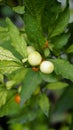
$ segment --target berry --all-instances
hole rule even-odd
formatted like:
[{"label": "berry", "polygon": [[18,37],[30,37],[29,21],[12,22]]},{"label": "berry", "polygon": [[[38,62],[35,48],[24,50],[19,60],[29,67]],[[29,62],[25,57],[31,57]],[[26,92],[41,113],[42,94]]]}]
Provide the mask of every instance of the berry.
[{"label": "berry", "polygon": [[27,53],[28,55],[35,51],[35,48],[31,46],[27,46]]},{"label": "berry", "polygon": [[49,74],[53,72],[54,68],[54,66],[52,62],[48,61],[43,61],[40,65],[40,70],[42,73]]},{"label": "berry", "polygon": [[19,94],[18,94],[16,95],[15,96],[15,102],[19,104],[21,100],[21,98]]},{"label": "berry", "polygon": [[42,58],[39,52],[35,51],[31,53],[28,57],[28,61],[31,66],[35,66],[40,65],[40,64],[42,60]]}]

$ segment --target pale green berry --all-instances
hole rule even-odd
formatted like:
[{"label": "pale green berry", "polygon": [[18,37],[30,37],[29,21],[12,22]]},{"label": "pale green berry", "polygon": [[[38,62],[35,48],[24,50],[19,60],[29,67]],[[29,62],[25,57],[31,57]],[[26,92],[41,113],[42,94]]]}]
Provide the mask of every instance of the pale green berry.
[{"label": "pale green berry", "polygon": [[39,52],[35,51],[31,53],[28,57],[28,61],[31,66],[35,66],[40,65],[40,64],[42,60],[42,58]]},{"label": "pale green berry", "polygon": [[40,70],[42,73],[49,74],[53,72],[54,68],[54,66],[52,62],[48,61],[43,61],[40,65]]},{"label": "pale green berry", "polygon": [[27,53],[28,55],[35,51],[35,48],[31,46],[27,46]]}]

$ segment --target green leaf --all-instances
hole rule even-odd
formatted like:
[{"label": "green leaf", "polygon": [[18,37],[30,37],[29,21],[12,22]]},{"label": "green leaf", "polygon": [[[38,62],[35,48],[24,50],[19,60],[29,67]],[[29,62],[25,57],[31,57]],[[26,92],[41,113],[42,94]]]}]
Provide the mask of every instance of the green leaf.
[{"label": "green leaf", "polygon": [[36,90],[37,86],[41,83],[41,78],[38,72],[35,72],[31,70],[29,70],[26,75],[24,79],[23,83],[22,87],[23,85],[21,93],[21,97],[22,101],[21,99],[21,105],[25,104],[23,103],[25,102],[31,97],[32,93]]},{"label": "green leaf", "polygon": [[9,39],[9,33],[7,32],[0,32],[0,43],[1,45],[4,41],[8,41]]},{"label": "green leaf", "polygon": [[73,87],[71,86],[70,86],[66,88],[61,96],[55,105],[54,112],[59,113],[63,113],[67,111],[72,108],[73,108],[73,103],[72,105],[73,99]]},{"label": "green leaf", "polygon": [[44,53],[45,57],[48,57],[50,55],[50,51],[49,48],[45,48],[47,49],[44,49]]},{"label": "green leaf", "polygon": [[60,129],[62,130],[72,130],[68,128],[70,127],[65,126]]},{"label": "green leaf", "polygon": [[3,83],[4,82],[4,78],[2,74],[0,74],[0,83]]},{"label": "green leaf", "polygon": [[40,72],[40,75],[42,79],[43,80],[47,82],[54,82],[58,81],[59,77],[58,77],[54,74],[49,74],[47,75]]},{"label": "green leaf", "polygon": [[40,1],[38,0],[37,1],[33,0],[25,0],[25,5],[30,14],[36,16],[34,15],[38,15],[41,14],[44,7],[46,1],[44,0],[43,1],[41,0]]},{"label": "green leaf", "polygon": [[67,43],[70,36],[70,34],[68,33],[64,34],[63,34],[59,36],[54,37],[52,40],[52,42],[54,45],[53,44],[54,49],[62,49]]},{"label": "green leaf", "polygon": [[5,106],[7,96],[7,92],[5,88],[4,90],[4,86],[0,85],[0,106],[1,108],[4,104]]},{"label": "green leaf", "polygon": [[50,103],[48,98],[45,94],[41,94],[39,100],[39,105],[41,109],[46,116],[48,116],[49,112]]},{"label": "green leaf", "polygon": [[[38,123],[40,124],[36,125],[36,130],[48,130],[48,128],[48,126],[44,123]],[[49,129],[50,130],[55,130],[53,129]]]},{"label": "green leaf", "polygon": [[73,130],[73,111],[71,115],[70,114],[71,121],[69,122],[71,122],[70,126],[70,130]]},{"label": "green leaf", "polygon": [[8,41],[9,39],[9,34],[8,29],[9,28],[0,26],[0,43],[1,45],[4,41]]},{"label": "green leaf", "polygon": [[[10,128],[10,129],[14,130],[18,129],[16,130],[21,130],[25,128],[25,130],[30,130],[26,128],[28,127],[24,127],[21,123],[17,123],[17,122],[13,124],[11,122]],[[9,123],[10,125],[10,122],[8,122]]]},{"label": "green leaf", "polygon": [[0,26],[0,32],[6,32],[4,33],[8,32],[8,28],[6,27],[7,28]]},{"label": "green leaf", "polygon": [[[18,84],[22,82],[23,81],[26,74],[28,70],[27,68],[22,68],[18,69],[12,73],[11,74],[10,76],[9,74],[9,79],[17,82],[15,83]],[[20,75],[21,75],[21,76],[20,77]]]},{"label": "green leaf", "polygon": [[71,45],[70,46],[67,50],[66,52],[69,53],[73,53],[73,44]]},{"label": "green leaf", "polygon": [[46,85],[47,90],[48,89],[52,89],[50,90],[54,89],[52,90],[57,89],[61,89],[69,86],[68,85],[68,84],[64,82],[59,82],[61,81],[58,82],[50,83]]},{"label": "green leaf", "polygon": [[37,50],[41,50],[43,47],[45,43],[46,38],[45,40],[43,32],[42,30],[41,21],[42,14],[46,1],[44,0],[43,1],[41,0],[40,1],[38,0],[37,1],[33,0],[29,1],[31,0],[25,0],[26,14],[24,16],[25,26],[25,30],[27,34],[28,38],[30,41],[29,43],[33,45],[36,49]]},{"label": "green leaf", "polygon": [[57,19],[59,12],[60,14],[61,8],[61,3],[57,2],[59,1],[53,0],[45,0],[44,11],[43,9],[41,21],[43,30],[43,33],[45,30],[45,34],[46,32],[49,36],[50,34],[53,30],[55,21],[56,21],[56,17]]},{"label": "green leaf", "polygon": [[16,104],[16,102],[14,100],[14,95],[16,94],[15,91],[11,91],[13,90],[9,91],[8,96],[7,94],[7,99],[6,104],[1,107],[0,110],[0,117],[4,117],[3,116],[16,114],[20,109],[20,105]]},{"label": "green leaf", "polygon": [[24,6],[15,6],[17,7],[13,7],[13,11],[19,14],[24,14],[25,11],[23,10],[25,9]]},{"label": "green leaf", "polygon": [[24,57],[22,58],[27,57],[27,52],[26,49],[27,51],[26,47],[26,43],[24,38],[23,35],[20,35],[19,31],[15,25],[13,24],[9,18],[6,18],[7,26],[8,24],[9,33],[11,41],[11,45]]},{"label": "green leaf", "polygon": [[54,70],[57,75],[61,75],[63,77],[61,78],[71,79],[69,80],[73,81],[73,65],[71,64],[67,61],[65,61],[60,59],[56,59],[51,61],[54,63],[55,69]]},{"label": "green leaf", "polygon": [[22,68],[21,64],[19,64],[15,62],[11,61],[7,61],[3,60],[4,61],[0,61],[0,73],[4,74],[8,74],[12,73],[12,72],[17,70],[21,68]]},{"label": "green leaf", "polygon": [[57,36],[58,35],[62,33],[66,27],[69,21],[70,16],[69,5],[69,1],[67,0],[67,4],[66,7],[63,12],[60,13],[55,23],[54,24],[55,26],[53,31],[51,35],[51,37]]},{"label": "green leaf", "polygon": [[19,59],[18,59],[8,50],[1,47],[0,48],[0,60],[3,61],[3,60],[12,61],[20,62]]},{"label": "green leaf", "polygon": [[[44,36],[42,32],[41,26],[39,18],[35,17],[30,14],[26,14],[24,17],[25,23],[25,30],[27,34],[28,38],[32,43],[33,41],[33,45],[36,49],[43,48],[44,44],[45,44],[45,40]],[[35,44],[34,45],[34,43],[35,43]]]},{"label": "green leaf", "polygon": [[15,85],[16,81],[10,80],[11,81],[7,81],[6,84],[6,89],[9,90],[10,89]]},{"label": "green leaf", "polygon": [[29,112],[28,108],[27,106],[27,111],[25,108],[21,109],[22,111],[23,112],[19,111],[17,115],[11,117],[10,121],[8,122],[11,123],[18,123],[16,122],[20,123],[18,122],[26,123],[32,121],[36,118],[37,114],[37,109],[36,112],[32,112],[36,110],[32,109],[31,111],[31,108]]},{"label": "green leaf", "polygon": [[6,103],[7,91],[1,91],[0,94],[0,100],[1,98],[0,103],[0,107]]}]

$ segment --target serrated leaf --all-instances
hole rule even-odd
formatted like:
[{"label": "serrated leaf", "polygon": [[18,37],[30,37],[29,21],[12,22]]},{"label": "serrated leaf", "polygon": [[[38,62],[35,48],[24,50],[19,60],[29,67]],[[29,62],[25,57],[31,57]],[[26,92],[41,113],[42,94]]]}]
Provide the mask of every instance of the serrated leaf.
[{"label": "serrated leaf", "polygon": [[54,25],[55,22],[57,17],[61,10],[61,3],[55,0],[45,0],[44,10],[43,11],[41,20],[43,31],[44,32],[48,34],[49,36],[52,31],[53,31]]},{"label": "serrated leaf", "polygon": [[55,26],[54,29],[51,35],[51,37],[57,36],[58,35],[62,33],[66,27],[69,21],[70,16],[69,5],[69,1],[67,0],[67,4],[66,7],[63,12],[60,13],[55,23],[54,22]]},{"label": "serrated leaf", "polygon": [[73,44],[71,45],[70,46],[67,50],[66,52],[69,53],[73,53]]},{"label": "serrated leaf", "polygon": [[61,78],[71,79],[69,80],[73,81],[73,65],[71,64],[67,61],[65,61],[60,59],[56,59],[51,61],[53,62],[55,67],[54,71],[55,71],[57,75],[61,75],[63,77]]},{"label": "serrated leaf", "polygon": [[4,61],[0,61],[0,73],[4,74],[8,74],[12,73],[12,72],[17,70],[21,68],[22,68],[21,64],[15,63],[17,62],[10,61],[6,61],[2,60]]},{"label": "serrated leaf", "polygon": [[68,33],[64,34],[62,34],[62,35],[54,37],[52,40],[52,42],[54,45],[53,44],[54,49],[60,49],[64,47],[67,43],[70,36],[70,34]]},{"label": "serrated leaf", "polygon": [[13,7],[13,11],[19,14],[24,14],[25,11],[24,8],[25,10],[24,6],[15,6],[17,7]]},{"label": "serrated leaf", "polygon": [[40,75],[42,79],[43,80],[47,82],[54,82],[58,81],[59,77],[55,76],[57,75],[51,74],[47,75],[40,72]]},{"label": "serrated leaf", "polygon": [[31,14],[31,15],[35,15],[33,16],[41,14],[42,11],[44,7],[46,1],[44,0],[43,1],[41,0],[40,1],[38,0],[37,1],[33,0],[25,0],[25,5],[27,9]]},{"label": "serrated leaf", "polygon": [[41,94],[39,100],[39,102],[38,102],[41,109],[46,116],[48,116],[49,112],[50,103],[48,98],[45,94]]},{"label": "serrated leaf", "polygon": [[[43,48],[43,47],[45,43],[45,39],[43,34],[42,31],[40,22],[37,17],[35,17],[30,14],[26,14],[24,17],[25,23],[25,30],[30,41],[33,42],[33,46],[37,49]],[[35,44],[34,45],[34,43],[35,43]]]},{"label": "serrated leaf", "polygon": [[12,54],[13,53],[8,50],[1,47],[0,48],[0,59],[1,61],[5,60],[10,61],[15,61],[20,62],[19,59],[18,59]]},{"label": "serrated leaf", "polygon": [[52,89],[50,90],[54,89],[52,90],[57,89],[62,89],[69,86],[68,85],[68,84],[64,82],[59,82],[61,81],[58,82],[50,83],[46,85],[47,90],[48,89]]},{"label": "serrated leaf", "polygon": [[37,73],[31,70],[29,70],[26,74],[25,78],[24,79],[23,83],[22,87],[23,85],[21,93],[21,97],[22,101],[21,99],[21,105],[23,105],[25,101],[26,101],[31,97],[32,93],[36,90],[37,86],[41,83],[41,78],[39,74],[40,73]]},{"label": "serrated leaf", "polygon": [[27,51],[26,46],[26,42],[23,36],[24,35],[20,35],[18,28],[13,24],[9,18],[7,18],[6,21],[8,26],[9,32],[10,37],[12,46],[24,57],[22,58],[27,57],[27,52],[26,49]]}]

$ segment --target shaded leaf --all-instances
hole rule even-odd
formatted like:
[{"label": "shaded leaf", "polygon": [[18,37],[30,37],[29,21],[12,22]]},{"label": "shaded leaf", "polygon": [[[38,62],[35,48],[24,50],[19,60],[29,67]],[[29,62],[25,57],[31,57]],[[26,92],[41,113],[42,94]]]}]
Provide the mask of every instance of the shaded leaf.
[{"label": "shaded leaf", "polygon": [[41,94],[39,100],[39,102],[38,102],[41,109],[46,116],[48,116],[49,112],[50,103],[48,98],[45,94]]},{"label": "shaded leaf", "polygon": [[15,92],[11,90],[11,92],[10,90],[7,96],[7,99],[6,104],[1,107],[0,110],[0,117],[2,117],[8,115],[12,115],[16,113],[20,110],[20,105],[16,104],[16,101],[15,103],[14,98]]},{"label": "shaded leaf", "polygon": [[36,112],[32,112],[35,110],[30,110],[29,112],[27,108],[27,111],[25,108],[21,110],[24,112],[21,112],[20,110],[20,114],[18,114],[12,117],[11,118],[9,122],[10,123],[18,123],[23,122],[21,123],[26,123],[30,121],[32,121],[36,118],[37,114],[37,110]]},{"label": "shaded leaf", "polygon": [[0,74],[0,83],[3,83],[4,82],[4,78],[2,74]]},{"label": "shaded leaf", "polygon": [[25,101],[26,101],[31,97],[32,93],[36,90],[37,86],[41,83],[41,78],[38,72],[35,72],[31,70],[29,70],[26,75],[24,79],[23,83],[22,87],[23,85],[21,93],[21,97],[22,101],[21,99],[21,105],[23,105]]},{"label": "shaded leaf", "polygon": [[73,53],[73,44],[71,45],[70,46],[67,50],[66,52],[69,53]]},{"label": "shaded leaf", "polygon": [[71,87],[73,86],[69,87],[66,89],[65,89],[63,93],[55,105],[55,107],[54,111],[57,113],[62,113],[67,111],[72,108],[73,108],[73,103],[72,105],[73,99],[73,87]]},{"label": "shaded leaf", "polygon": [[47,33],[49,36],[53,30],[55,22],[57,18],[59,13],[60,13],[61,9],[61,3],[55,0],[45,0],[44,11],[43,9],[41,21],[43,30],[43,32]]},{"label": "shaded leaf", "polygon": [[64,34],[63,34],[59,36],[55,37],[52,39],[52,43],[54,44],[54,48],[57,49],[62,49],[67,43],[70,36],[70,34],[68,33]]},{"label": "shaded leaf", "polygon": [[37,1],[33,0],[25,0],[25,5],[30,14],[35,16],[36,15],[40,15],[41,14],[44,7],[46,1],[44,0],[43,1],[41,0],[40,1],[38,0]]},{"label": "shaded leaf", "polygon": [[51,35],[51,37],[57,36],[58,35],[62,33],[66,27],[69,21],[70,16],[69,5],[69,1],[67,0],[67,4],[66,7],[63,12],[60,13],[55,23],[55,26],[53,31]]},{"label": "shaded leaf", "polygon": [[[37,49],[43,48],[44,44],[45,44],[45,40],[44,35],[43,35],[41,26],[40,22],[38,18],[33,16],[29,14],[27,14],[24,16],[25,22],[25,30],[29,39],[31,42],[32,43],[33,41],[33,46]],[[35,43],[35,44],[34,45],[34,43]]]},{"label": "shaded leaf", "polygon": [[71,119],[70,130],[73,130],[73,111],[71,116],[72,118]]}]

